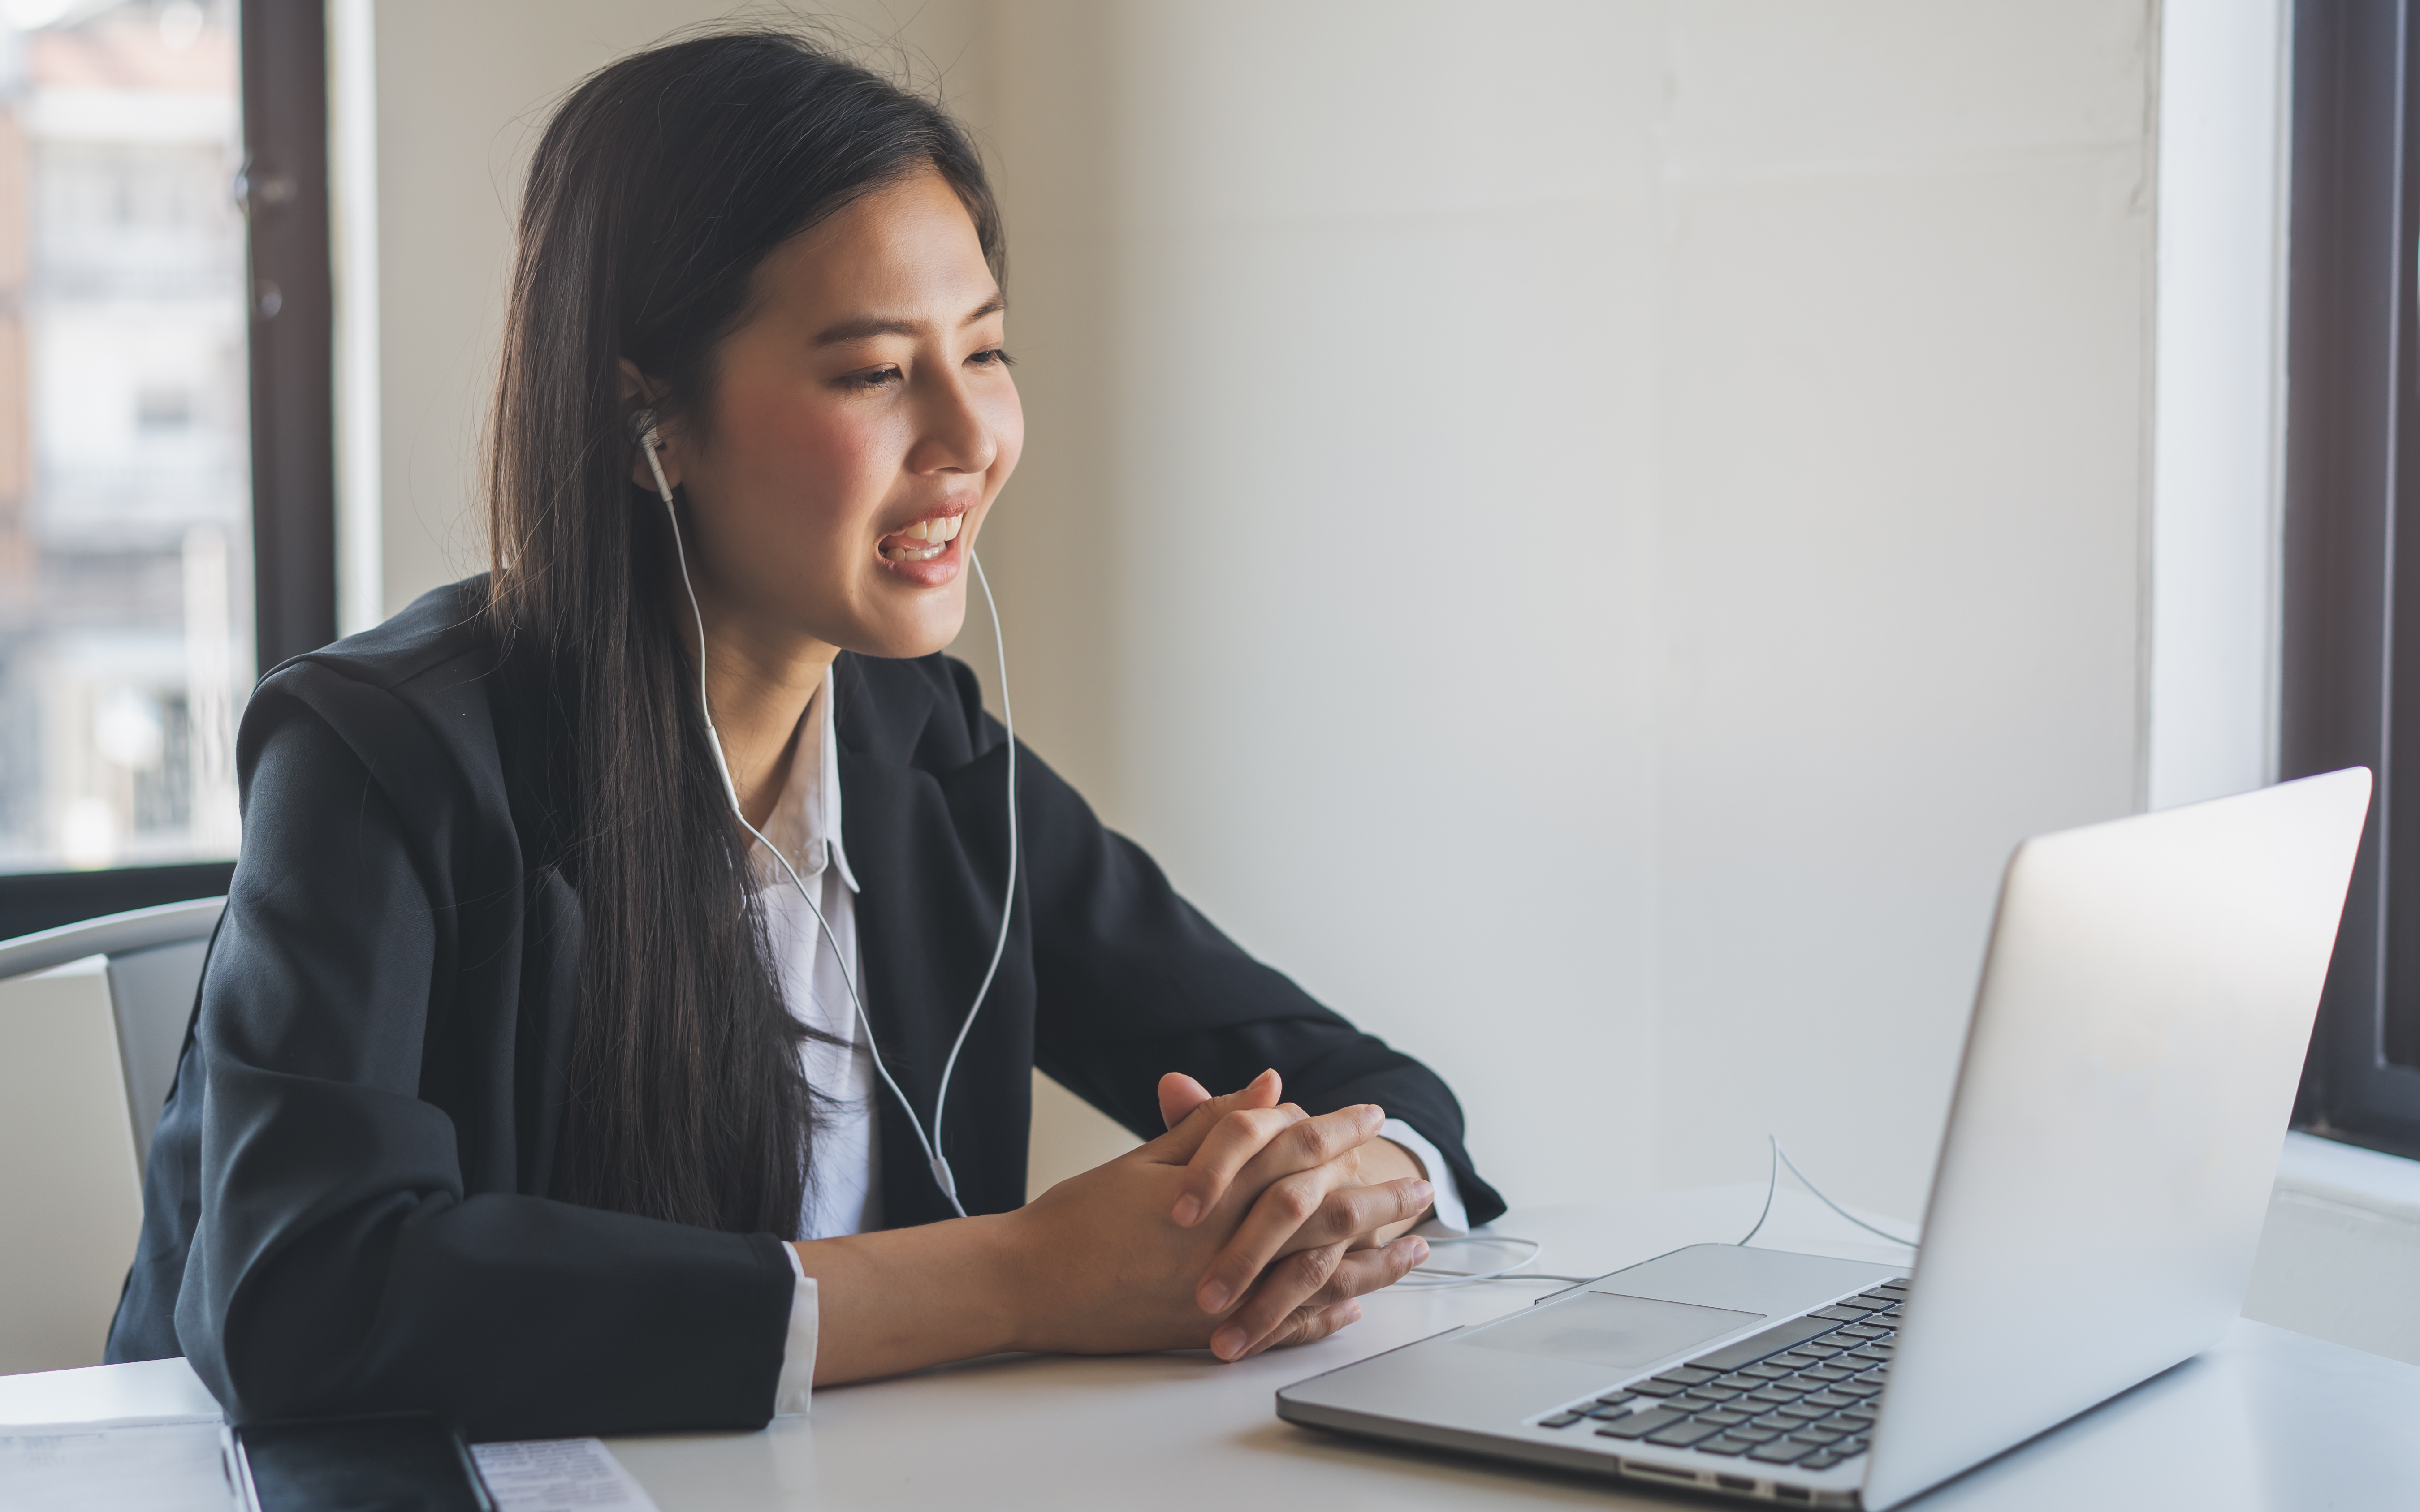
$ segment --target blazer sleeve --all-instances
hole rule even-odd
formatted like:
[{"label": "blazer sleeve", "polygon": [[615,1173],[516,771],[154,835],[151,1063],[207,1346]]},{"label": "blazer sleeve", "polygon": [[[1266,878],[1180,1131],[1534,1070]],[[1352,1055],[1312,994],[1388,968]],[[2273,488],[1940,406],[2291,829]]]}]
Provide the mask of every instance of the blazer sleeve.
[{"label": "blazer sleeve", "polygon": [[[417,1409],[447,1412],[475,1439],[762,1426],[770,1416],[793,1288],[792,1271],[775,1237],[715,1232],[504,1192],[466,1195],[453,1120],[420,1094],[431,1019],[453,1011],[445,939],[457,901],[427,838],[450,816],[404,810],[372,766],[334,726],[271,682],[247,713],[243,854],[201,990],[194,1041],[201,1075],[200,1211],[176,1307],[177,1337],[198,1373],[236,1420]],[[413,719],[391,696],[355,685],[343,695]]]},{"label": "blazer sleeve", "polygon": [[1137,844],[1104,826],[1076,791],[1020,742],[1017,758],[1036,982],[1036,1063],[1045,1072],[1145,1139],[1162,1132],[1156,1085],[1162,1073],[1181,1070],[1217,1091],[1236,1088],[1272,1066],[1282,1074],[1287,1098],[1315,1114],[1367,1101],[1407,1122],[1436,1147],[1452,1171],[1472,1224],[1486,1223],[1505,1211],[1505,1201],[1478,1175],[1466,1151],[1460,1105],[1442,1079],[1422,1063],[1356,1028],[1283,975],[1249,956],[1176,892],[1158,866]]}]

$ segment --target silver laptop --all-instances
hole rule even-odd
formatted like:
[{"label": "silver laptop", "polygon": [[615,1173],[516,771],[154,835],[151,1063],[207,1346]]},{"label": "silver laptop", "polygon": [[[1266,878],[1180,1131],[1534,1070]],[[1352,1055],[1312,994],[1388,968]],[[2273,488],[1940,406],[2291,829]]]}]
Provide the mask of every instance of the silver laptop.
[{"label": "silver laptop", "polygon": [[2020,845],[2007,872],[1916,1262],[1908,1269],[1721,1243],[1695,1245],[1616,1273],[1491,1323],[1451,1331],[1282,1390],[1279,1415],[1299,1425],[1792,1504],[1888,1509],[2203,1350],[2230,1327],[2244,1296],[2371,790],[2358,767],[2225,799],[2040,837]]}]

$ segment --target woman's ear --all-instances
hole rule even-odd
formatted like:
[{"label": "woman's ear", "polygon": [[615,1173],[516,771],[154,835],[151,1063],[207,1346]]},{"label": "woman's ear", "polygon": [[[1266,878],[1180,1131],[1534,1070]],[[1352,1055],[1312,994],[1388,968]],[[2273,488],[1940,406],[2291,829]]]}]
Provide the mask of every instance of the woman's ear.
[{"label": "woman's ear", "polygon": [[630,477],[633,485],[651,493],[656,491],[655,472],[650,466],[642,435],[636,430],[642,413],[649,415],[648,424],[658,440],[656,455],[669,486],[677,487],[680,482],[680,471],[671,425],[653,421],[651,408],[658,400],[656,386],[647,380],[634,363],[626,357],[618,360],[621,379],[620,395],[623,410],[634,426],[632,440],[642,444],[632,452]]}]

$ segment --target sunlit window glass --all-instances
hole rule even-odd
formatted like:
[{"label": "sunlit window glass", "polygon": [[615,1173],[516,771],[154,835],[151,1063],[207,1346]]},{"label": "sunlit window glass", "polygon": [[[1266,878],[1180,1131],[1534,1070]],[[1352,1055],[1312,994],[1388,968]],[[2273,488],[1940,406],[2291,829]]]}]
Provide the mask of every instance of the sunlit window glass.
[{"label": "sunlit window glass", "polygon": [[232,733],[253,669],[243,230],[229,187],[241,160],[233,5],[193,0],[0,0],[0,870],[24,872],[231,857],[238,842]]}]

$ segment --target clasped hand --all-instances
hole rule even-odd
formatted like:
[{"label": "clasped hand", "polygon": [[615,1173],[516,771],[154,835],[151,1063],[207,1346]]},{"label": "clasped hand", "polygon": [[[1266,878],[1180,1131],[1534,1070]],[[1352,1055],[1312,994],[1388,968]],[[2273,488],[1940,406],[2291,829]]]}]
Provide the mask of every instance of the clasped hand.
[{"label": "clasped hand", "polygon": [[1280,1100],[1280,1080],[1272,1070],[1240,1091],[1216,1098],[1188,1075],[1163,1077],[1158,1095],[1169,1132],[1118,1159],[1055,1186],[1016,1215],[1047,1243],[1056,1273],[1047,1285],[1069,1306],[1043,1308],[1032,1347],[1083,1353],[1206,1347],[1225,1361],[1318,1339],[1360,1318],[1359,1296],[1396,1281],[1428,1256],[1425,1242],[1403,1232],[1431,1208],[1433,1190],[1407,1151],[1379,1137],[1383,1110],[1365,1103],[1314,1117]]}]

